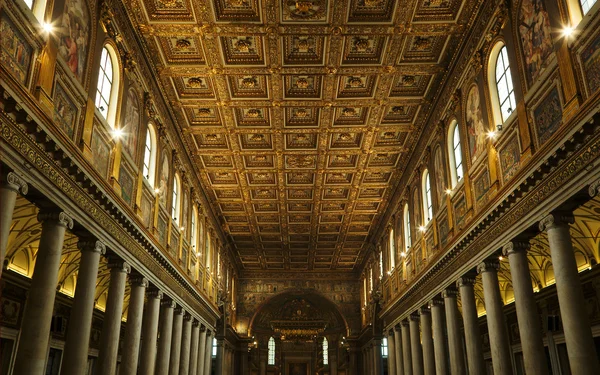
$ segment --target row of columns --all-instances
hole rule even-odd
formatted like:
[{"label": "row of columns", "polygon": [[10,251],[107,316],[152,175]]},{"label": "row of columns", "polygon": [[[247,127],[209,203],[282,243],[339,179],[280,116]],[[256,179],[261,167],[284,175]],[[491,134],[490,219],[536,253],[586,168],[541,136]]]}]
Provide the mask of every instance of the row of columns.
[{"label": "row of columns", "polygon": [[[383,367],[383,360],[381,350],[381,337],[374,337],[371,341],[362,348],[363,362],[363,373],[367,375],[377,375],[382,373]],[[332,362],[330,357],[329,359],[330,363],[330,367]],[[350,365],[352,367],[352,359]]]},{"label": "row of columns", "polygon": [[[486,372],[478,321],[474,289],[475,278],[469,274],[457,279],[456,285],[444,290],[440,296],[430,301],[427,308],[422,308],[387,332],[390,353],[388,357],[389,375],[411,375],[482,374]],[[578,270],[568,225],[574,221],[571,215],[550,214],[540,222],[539,227],[547,232],[568,356],[572,374],[598,374],[600,371],[589,320],[586,311]],[[542,329],[531,280],[527,255],[529,240],[518,238],[503,245],[502,252],[509,262],[525,371],[529,375],[544,375],[549,373],[542,338]],[[498,279],[499,259],[486,260],[477,266],[477,271],[481,276],[494,375],[513,374],[512,356]],[[464,336],[460,326],[460,315],[456,299],[460,293]]]},{"label": "row of columns", "polygon": [[[138,272],[129,276],[130,298],[119,375],[136,375],[139,363],[140,373],[151,375],[210,375],[212,341],[211,334],[187,313],[170,300],[162,300],[162,292],[155,288],[149,288],[149,281]],[[66,230],[73,228],[73,220],[67,212],[43,210],[37,216],[42,225],[40,241],[17,344],[13,373],[18,374],[43,375],[45,371],[58,274]],[[100,257],[106,254],[106,245],[93,237],[81,237],[78,244],[81,255],[73,303],[68,325],[61,369],[61,375],[82,375],[86,373],[95,293]],[[112,375],[116,374],[123,308],[127,278],[132,266],[112,253],[107,257],[110,274],[108,293],[100,342],[100,349],[95,373],[99,375]],[[18,176],[10,171],[0,186],[0,196],[2,203],[0,207],[0,248],[2,261],[5,256],[17,194],[27,192],[27,184]]]}]

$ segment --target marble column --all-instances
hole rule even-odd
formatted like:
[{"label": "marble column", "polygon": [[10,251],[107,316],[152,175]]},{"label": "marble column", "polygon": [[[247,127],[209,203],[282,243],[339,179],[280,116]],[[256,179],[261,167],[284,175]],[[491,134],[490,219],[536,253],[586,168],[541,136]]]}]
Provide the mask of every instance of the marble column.
[{"label": "marble column", "polygon": [[211,373],[212,361],[212,339],[211,332],[207,330],[206,339],[205,349],[204,370],[204,375],[210,375]]},{"label": "marble column", "polygon": [[411,348],[411,358],[413,374],[416,375],[423,375],[423,355],[421,343],[420,338],[419,315],[416,313],[410,315],[409,320],[409,325]]},{"label": "marble column", "polygon": [[501,297],[497,272],[500,266],[498,260],[488,260],[483,262],[477,267],[477,271],[482,275],[482,279],[484,298],[488,327],[489,338],[494,372],[495,375],[507,375],[513,373],[511,358],[510,345],[503,309],[503,301]]},{"label": "marble column", "polygon": [[98,362],[97,375],[115,375],[117,360],[123,308],[124,295],[125,291],[127,275],[131,269],[130,265],[117,257],[109,256],[108,267],[110,270],[110,278],[108,292],[100,341],[100,349],[98,357]]},{"label": "marble column", "polygon": [[403,354],[402,337],[400,325],[396,325],[394,328],[395,351],[396,367],[396,375],[404,375],[403,358]]},{"label": "marble column", "polygon": [[189,375],[197,375],[198,359],[199,335],[200,334],[199,329],[199,322],[195,319],[192,324],[191,339],[189,361]]},{"label": "marble column", "polygon": [[61,374],[66,375],[83,375],[87,372],[88,353],[96,285],[100,258],[106,251],[104,243],[90,238],[81,238],[78,243],[81,254],[73,303],[68,323],[66,339],[61,367]]},{"label": "marble column", "polygon": [[206,356],[205,353],[206,343],[207,331],[206,327],[202,325],[200,328],[199,341],[199,347],[197,357],[198,355],[197,364],[197,370],[196,375],[205,375],[205,360]]},{"label": "marble column", "polygon": [[483,355],[481,335],[479,328],[474,288],[475,279],[473,277],[463,276],[457,282],[457,287],[459,288],[462,306],[462,311],[465,336],[468,369],[470,374],[485,374],[485,365]]},{"label": "marble column", "polygon": [[447,350],[445,330],[444,310],[443,299],[435,298],[429,302],[429,307],[431,312],[435,363],[435,371],[436,375],[448,375],[447,358]]},{"label": "marble column", "polygon": [[173,326],[171,344],[171,350],[169,368],[169,375],[178,375],[181,356],[181,350],[183,323],[183,319],[185,312],[181,307],[175,310],[173,321]]},{"label": "marble column", "polygon": [[349,350],[349,364],[348,371],[349,375],[358,375],[358,371],[357,371],[359,366],[358,359],[358,354],[359,350],[356,346],[351,344]]},{"label": "marble column", "polygon": [[142,276],[137,274],[130,277],[130,296],[125,329],[125,335],[121,363],[119,369],[119,375],[136,375],[137,371],[140,348],[140,342],[142,325],[144,301],[145,292],[148,285],[148,280]]},{"label": "marble column", "polygon": [[574,375],[585,374],[600,374],[600,367],[594,345],[590,322],[587,313],[586,306],[580,281],[569,228],[569,224],[574,222],[574,218],[569,215],[561,215],[556,212],[545,217],[539,224],[540,230],[547,232],[560,310],[571,371]]},{"label": "marble column", "polygon": [[519,331],[523,354],[525,373],[529,375],[543,375],[548,374],[548,372],[542,335],[542,328],[540,324],[540,317],[534,296],[527,255],[529,247],[529,241],[516,240],[507,243],[503,247],[503,255],[508,258],[511,274]]},{"label": "marble column", "polygon": [[391,375],[396,375],[396,369],[395,348],[395,344],[394,339],[393,330],[389,330],[387,333],[388,359],[388,374]]},{"label": "marble column", "polygon": [[191,315],[187,314],[184,317],[181,344],[181,351],[179,369],[179,375],[189,375],[190,353],[191,340],[192,324],[192,319]]},{"label": "marble column", "polygon": [[409,325],[408,321],[405,320],[401,322],[402,347],[403,351],[403,371],[405,375],[412,375],[411,345],[410,336]]},{"label": "marble column", "polygon": [[51,323],[58,280],[58,273],[66,228],[73,229],[73,221],[70,216],[63,212],[55,212],[43,211],[38,214],[38,220],[42,222],[42,230],[33,274],[22,318],[22,323],[17,346],[13,372],[15,374],[41,375],[45,373],[45,367],[47,356]]},{"label": "marble column", "polygon": [[163,300],[161,304],[160,325],[160,332],[157,351],[157,358],[155,370],[155,375],[168,375],[169,371],[173,325],[174,310],[176,306],[175,302],[171,300]]},{"label": "marble column", "polygon": [[[223,375],[224,368],[225,354],[226,354],[224,344],[224,340],[223,336],[219,335],[218,337],[217,335],[216,355],[215,362],[215,374],[218,375]],[[278,344],[276,347],[280,347]]]},{"label": "marble column", "polygon": [[154,375],[155,371],[157,349],[158,327],[160,311],[160,303],[163,295],[161,291],[157,289],[152,289],[147,292],[147,296],[142,323],[142,340],[141,344],[139,372],[140,374],[149,375]]},{"label": "marble column", "polygon": [[8,242],[15,204],[19,191],[22,195],[26,195],[28,191],[28,185],[22,178],[13,172],[9,172],[6,177],[5,181],[0,184],[0,255],[0,277],[4,265],[4,261],[6,254]]},{"label": "marble column", "polygon": [[[329,375],[337,375],[338,373],[337,364],[338,366],[338,360],[337,356],[338,352],[338,340],[332,337],[329,341],[329,347],[328,351],[329,359]],[[381,351],[379,351],[380,355],[379,356],[379,369],[383,368],[381,367],[382,360],[381,355]]]},{"label": "marble column", "polygon": [[373,339],[372,353],[374,374],[378,375],[379,374],[383,374],[383,368],[382,364],[383,362],[381,350],[381,339],[378,337]]},{"label": "marble column", "polygon": [[432,319],[430,310],[427,308],[421,308],[419,312],[420,313],[421,331],[421,337],[423,352],[423,371],[425,375],[435,375],[435,360],[433,339],[432,326]]},{"label": "marble column", "polygon": [[460,317],[457,304],[457,295],[458,293],[456,289],[447,289],[442,292],[442,296],[444,299],[444,304],[446,316],[446,323],[448,334],[448,338],[450,362],[450,374],[455,375],[466,374],[466,369],[464,359],[463,343],[459,321]]}]

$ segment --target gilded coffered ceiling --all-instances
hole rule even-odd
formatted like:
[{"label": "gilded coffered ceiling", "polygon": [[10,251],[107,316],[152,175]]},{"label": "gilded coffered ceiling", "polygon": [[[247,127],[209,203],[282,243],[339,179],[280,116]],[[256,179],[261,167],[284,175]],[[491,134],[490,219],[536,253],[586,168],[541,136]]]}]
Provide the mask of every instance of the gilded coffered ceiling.
[{"label": "gilded coffered ceiling", "polygon": [[460,0],[356,0],[344,1],[322,0],[297,1],[285,0],[138,0],[125,2],[131,19],[139,32],[149,58],[156,69],[156,77],[197,166],[197,172],[215,211],[222,216],[224,231],[230,236],[232,248],[245,270],[326,270],[353,271],[365,254],[370,237],[384,211],[427,120],[427,116],[445,80],[448,66],[455,58],[480,2]]}]

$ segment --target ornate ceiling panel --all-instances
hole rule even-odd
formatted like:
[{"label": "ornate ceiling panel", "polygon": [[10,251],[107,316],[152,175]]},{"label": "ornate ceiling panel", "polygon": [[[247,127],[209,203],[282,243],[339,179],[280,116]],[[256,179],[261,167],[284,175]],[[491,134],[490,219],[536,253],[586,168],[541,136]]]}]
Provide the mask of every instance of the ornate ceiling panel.
[{"label": "ornate ceiling panel", "polygon": [[328,0],[150,0],[126,2],[126,6],[156,69],[157,80],[172,108],[183,138],[193,152],[199,177],[215,210],[221,215],[223,227],[243,268],[247,270],[326,270],[353,271],[367,251],[370,232],[376,228],[403,171],[403,166],[422,132],[427,116],[446,77],[446,73],[481,3],[462,0],[352,0],[347,2]]}]

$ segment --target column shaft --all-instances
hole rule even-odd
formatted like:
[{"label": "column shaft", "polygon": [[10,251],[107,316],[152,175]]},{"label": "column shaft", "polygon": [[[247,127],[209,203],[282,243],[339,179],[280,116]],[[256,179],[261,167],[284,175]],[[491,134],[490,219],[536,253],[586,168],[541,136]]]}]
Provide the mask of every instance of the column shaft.
[{"label": "column shaft", "polygon": [[397,325],[394,329],[395,350],[396,368],[396,375],[404,375],[403,358],[403,350],[402,339],[401,328]]},{"label": "column shaft", "polygon": [[192,324],[192,318],[189,314],[184,317],[181,345],[181,350],[179,370],[179,375],[189,375],[190,353],[191,340]]},{"label": "column shaft", "polygon": [[66,375],[84,375],[87,368],[89,344],[96,286],[100,256],[105,253],[105,245],[99,241],[93,241],[80,240],[78,246],[81,251],[81,255],[74,298],[67,329],[67,335],[64,350],[63,360],[61,366],[61,374]]},{"label": "column shaft", "polygon": [[423,352],[423,369],[425,375],[435,375],[435,359],[433,338],[432,327],[432,317],[429,309],[421,309],[420,313],[421,329],[421,337]]},{"label": "column shaft", "polygon": [[38,216],[38,220],[42,221],[42,231],[33,274],[22,318],[20,334],[16,350],[16,355],[13,374],[43,375],[45,371],[51,323],[58,279],[58,273],[66,228],[72,229],[73,225],[72,219],[63,212],[41,212]]},{"label": "column shaft", "polygon": [[478,321],[476,304],[474,290],[474,278],[464,277],[458,280],[457,285],[460,291],[466,346],[468,368],[470,374],[485,374],[485,365],[483,357],[482,344]]},{"label": "column shaft", "polygon": [[587,310],[582,307],[586,306],[579,277],[578,270],[570,235],[568,224],[573,222],[573,218],[566,216],[562,217],[556,214],[545,217],[540,223],[540,230],[546,230],[547,232],[552,261],[561,316],[571,371],[574,375],[585,374],[600,374],[600,366],[596,354]]},{"label": "column shaft", "polygon": [[423,356],[420,338],[419,318],[417,314],[412,314],[409,320],[410,339],[411,345],[411,357],[413,373],[415,375],[423,375]]},{"label": "column shaft", "polygon": [[198,358],[197,371],[196,375],[205,375],[205,362],[206,354],[205,356],[206,340],[207,334],[206,327],[202,326],[200,330],[199,341]]},{"label": "column shaft", "polygon": [[169,375],[178,375],[181,356],[181,350],[183,322],[184,311],[181,309],[175,311],[173,322],[173,326],[171,344],[171,350],[169,368]]},{"label": "column shaft", "polygon": [[223,375],[225,356],[224,340],[222,336],[217,337],[217,348],[215,362],[216,362],[215,371],[216,375]]},{"label": "column shaft", "polygon": [[403,354],[403,369],[404,375],[412,375],[412,371],[411,348],[411,342],[410,338],[409,325],[407,321],[403,321],[401,325],[402,344]]},{"label": "column shaft", "polygon": [[173,324],[173,318],[175,306],[175,302],[171,301],[163,301],[160,316],[160,334],[158,342],[157,358],[155,371],[156,375],[168,375],[169,369]]},{"label": "column shaft", "polygon": [[130,296],[128,309],[122,358],[119,370],[119,375],[134,375],[137,373],[139,354],[144,302],[144,297],[148,284],[148,280],[142,276],[136,275],[130,279]]},{"label": "column shaft", "polygon": [[460,319],[457,304],[457,292],[453,289],[446,289],[443,293],[446,318],[446,322],[448,334],[450,361],[450,373],[453,375],[466,374],[466,370],[464,360],[463,342],[460,328],[459,319]]},{"label": "column shaft", "polygon": [[521,341],[525,371],[529,375],[546,375],[548,372],[542,336],[542,331],[538,311],[533,292],[532,283],[527,256],[528,242],[518,241],[514,241],[507,244],[503,247],[503,254],[508,257],[511,273],[519,331]]},{"label": "column shaft", "polygon": [[387,341],[388,345],[388,374],[391,375],[396,375],[396,368],[395,349],[395,345],[393,331],[389,331],[388,334]]},{"label": "column shaft", "polygon": [[130,266],[125,262],[119,259],[109,259],[110,277],[107,300],[105,311],[100,343],[100,349],[98,359],[97,375],[115,375],[117,360],[122,317],[122,313],[127,274],[130,272]]},{"label": "column shaft", "polygon": [[503,312],[503,303],[500,292],[497,272],[500,264],[496,261],[488,261],[481,263],[478,267],[478,271],[482,276],[482,280],[488,327],[489,338],[493,365],[495,375],[507,375],[513,373],[508,333]]},{"label": "column shaft", "polygon": [[189,375],[197,375],[198,359],[199,335],[200,334],[199,329],[200,329],[198,321],[194,321],[192,324],[191,343],[190,347],[189,364]]},{"label": "column shaft", "polygon": [[155,371],[157,347],[158,329],[160,310],[160,304],[162,297],[162,293],[158,290],[153,290],[148,293],[142,324],[142,337],[140,359],[139,373],[146,375],[154,375]]},{"label": "column shaft", "polygon": [[448,375],[447,358],[447,349],[445,331],[445,326],[443,306],[443,301],[440,299],[434,299],[429,304],[431,312],[434,348],[435,364],[435,371],[436,375]]},{"label": "column shaft", "polygon": [[374,372],[376,375],[383,374],[381,348],[381,339],[378,338],[373,340],[372,354],[373,360],[373,368]]},{"label": "column shaft", "polygon": [[6,177],[6,181],[0,185],[0,202],[2,203],[0,207],[0,277],[1,275],[6,254],[11,225],[18,192],[21,191],[24,196],[28,191],[28,186],[25,181],[13,172],[9,172]]},{"label": "column shaft", "polygon": [[204,375],[210,375],[211,371],[212,363],[212,339],[211,334],[207,332],[205,349],[204,370]]}]

